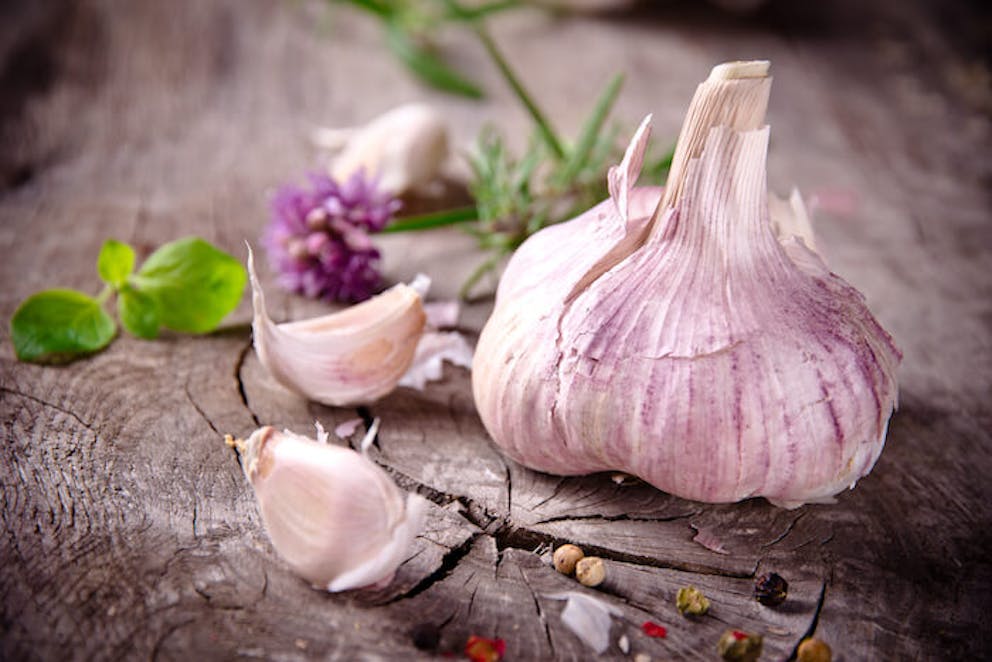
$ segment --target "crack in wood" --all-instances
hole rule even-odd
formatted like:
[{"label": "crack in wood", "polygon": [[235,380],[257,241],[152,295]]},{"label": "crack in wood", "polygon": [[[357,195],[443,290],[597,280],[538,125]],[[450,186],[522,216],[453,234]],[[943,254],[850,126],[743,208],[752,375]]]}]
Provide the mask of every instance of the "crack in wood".
[{"label": "crack in wood", "polygon": [[806,631],[800,638],[792,652],[786,662],[791,662],[797,659],[799,647],[804,640],[813,636],[817,628],[819,619],[825,600],[826,591],[830,578],[823,580],[820,593],[818,599],[809,628]]},{"label": "crack in wood", "polygon": [[257,427],[261,426],[260,419],[250,405],[242,374],[242,372],[247,356],[253,345],[253,338],[249,338],[249,340],[242,348],[239,353],[234,369],[234,377],[237,381],[239,396],[244,406],[249,413],[254,423]]},{"label": "crack in wood", "polygon": [[688,513],[658,517],[642,517],[629,515],[625,513],[611,516],[594,514],[584,515],[566,515],[556,516],[540,520],[535,524],[537,525],[553,523],[565,521],[599,521],[612,522],[621,521],[644,522],[671,522],[690,518],[702,514],[701,509]]},{"label": "crack in wood", "polygon": [[458,565],[464,557],[468,555],[477,539],[482,536],[483,532],[475,532],[464,541],[451,549],[442,557],[440,566],[408,590],[383,603],[388,605],[404,600],[413,598],[446,579]]},{"label": "crack in wood", "polygon": [[769,542],[762,545],[763,550],[771,547],[785,539],[793,530],[796,525],[805,515],[806,511],[801,512],[795,517],[781,534]]},{"label": "crack in wood", "polygon": [[14,389],[7,387],[0,386],[0,392],[4,392],[30,400],[48,408],[54,409],[72,418],[88,430],[96,434],[98,431],[94,426],[83,419],[71,410],[67,409],[62,406],[45,400],[36,396]]},{"label": "crack in wood", "polygon": [[537,594],[531,585],[526,573],[522,569],[518,567],[518,571],[520,575],[522,582],[527,588],[531,595],[540,620],[542,624],[546,639],[551,651],[551,658],[555,660],[556,656],[555,647],[551,636],[550,625],[546,614],[540,603]]},{"label": "crack in wood", "polygon": [[184,391],[188,401],[216,435],[221,436],[221,433],[209,417],[194,399],[189,389],[189,380],[184,385]]}]

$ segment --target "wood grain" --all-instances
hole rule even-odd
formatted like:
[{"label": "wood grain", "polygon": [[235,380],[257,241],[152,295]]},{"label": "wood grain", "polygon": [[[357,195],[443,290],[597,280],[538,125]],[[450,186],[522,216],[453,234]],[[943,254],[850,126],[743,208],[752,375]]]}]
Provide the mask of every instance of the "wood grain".
[{"label": "wood grain", "polygon": [[[468,372],[453,367],[424,392],[400,390],[360,412],[304,402],[272,382],[251,351],[246,301],[216,334],[196,338],[170,334],[153,343],[122,336],[100,355],[59,368],[16,363],[5,324],[0,333],[0,562],[0,659],[430,659],[412,646],[411,627],[426,622],[441,627],[440,652],[460,652],[469,634],[505,638],[508,659],[590,659],[593,655],[561,622],[560,591],[591,591],[620,610],[606,658],[622,658],[618,637],[655,659],[714,659],[718,634],[731,626],[765,633],[766,659],[787,659],[811,631],[829,642],[837,660],[959,660],[989,658],[992,516],[992,257],[989,69],[980,54],[989,15],[967,3],[769,3],[755,15],[731,15],[697,3],[659,3],[624,13],[556,19],[528,11],[494,21],[493,32],[565,134],[574,134],[600,86],[618,69],[628,74],[615,116],[630,131],[647,112],[655,113],[655,136],[674,136],[693,89],[716,61],[765,56],[773,61],[771,183],[781,193],[793,185],[824,202],[815,219],[831,267],[860,288],[905,352],[900,404],[877,468],[834,505],[782,510],[760,501],[717,506],[686,501],[605,475],[564,479],[530,472],[499,455],[474,412]],[[166,241],[194,232],[240,256],[244,239],[256,240],[266,220],[267,192],[317,164],[305,137],[311,125],[352,125],[401,102],[420,99],[436,104],[450,121],[454,145],[466,146],[484,122],[498,122],[517,147],[526,141],[528,122],[474,43],[463,35],[444,35],[443,48],[490,91],[482,103],[427,92],[405,74],[383,49],[374,23],[314,2],[49,0],[0,6],[0,305],[5,320],[31,291],[58,285],[96,292],[95,257],[105,237],[130,241],[144,254]],[[401,485],[430,499],[428,525],[392,585],[378,592],[329,595],[312,590],[287,570],[269,544],[235,454],[222,443],[223,433],[245,436],[262,423],[308,432],[316,419],[328,427],[358,415],[383,419],[373,456]],[[387,276],[396,281],[425,270],[436,280],[435,297],[448,299],[482,256],[456,231],[382,238]],[[552,545],[573,541],[608,560],[608,582],[593,592],[554,572],[548,562]],[[776,610],[750,599],[754,576],[771,570],[790,579],[790,600]],[[692,622],[676,613],[673,594],[688,583],[703,589],[714,604],[711,616]],[[266,276],[273,317],[289,320],[327,309],[278,292]],[[492,305],[485,299],[464,309],[462,324],[470,335],[480,329]],[[667,639],[648,639],[638,628],[648,618],[668,626]]]}]

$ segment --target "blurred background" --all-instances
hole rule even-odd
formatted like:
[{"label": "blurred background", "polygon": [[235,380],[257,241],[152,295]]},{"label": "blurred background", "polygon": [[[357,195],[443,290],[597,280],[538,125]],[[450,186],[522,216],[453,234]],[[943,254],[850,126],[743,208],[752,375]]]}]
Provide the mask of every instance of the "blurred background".
[{"label": "blurred background", "polygon": [[[483,127],[494,126],[512,153],[522,155],[534,131],[534,120],[466,22],[431,20],[443,2],[334,2],[303,0],[120,1],[106,0],[8,0],[0,5],[0,243],[5,252],[1,306],[7,316],[27,293],[53,285],[85,287],[92,281],[92,260],[104,238],[113,236],[137,245],[141,252],[193,232],[235,253],[264,232],[273,190],[323,166],[328,156],[311,140],[315,129],[359,126],[402,103],[426,102],[442,117],[451,150],[437,188],[405,194],[405,215],[469,204],[470,154]],[[574,141],[603,90],[617,73],[626,76],[607,120],[620,150],[645,114],[654,113],[653,155],[661,156],[672,146],[694,88],[720,61],[759,58],[772,61],[770,188],[784,195],[797,186],[814,212],[821,249],[836,271],[863,290],[883,323],[905,340],[906,371],[945,394],[954,386],[925,366],[937,360],[968,371],[974,356],[958,339],[988,342],[988,312],[960,293],[961,281],[992,298],[988,275],[992,250],[989,209],[992,90],[988,56],[992,21],[987,3],[958,0],[792,2],[787,0],[588,2],[534,3],[463,2],[465,8],[507,5],[481,19],[499,51],[565,142]],[[386,282],[443,267],[461,275],[439,281],[437,296],[453,296],[486,254],[467,234],[439,231],[381,237]],[[391,39],[381,13],[404,9],[401,25],[412,43],[476,87],[477,94],[452,93],[426,83]],[[302,303],[290,297],[274,302],[287,317]],[[497,271],[480,281],[479,296],[491,293]],[[467,313],[480,325],[489,308]],[[32,250],[13,250],[31,236]]]}]

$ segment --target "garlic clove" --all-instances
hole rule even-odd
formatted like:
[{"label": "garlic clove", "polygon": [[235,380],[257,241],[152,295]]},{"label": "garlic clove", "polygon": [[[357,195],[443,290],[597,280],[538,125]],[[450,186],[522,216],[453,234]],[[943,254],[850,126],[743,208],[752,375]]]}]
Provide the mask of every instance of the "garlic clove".
[{"label": "garlic clove", "polygon": [[[570,222],[542,230],[523,244],[507,266],[492,315],[479,338],[473,368],[473,389],[480,416],[494,440],[512,459],[539,470],[568,476],[610,470],[631,473],[668,492],[700,501],[727,502],[760,495],[787,507],[828,499],[866,474],[879,456],[896,399],[895,369],[901,357],[891,338],[870,314],[860,293],[831,272],[798,231],[786,228],[781,241],[772,229],[765,176],[768,130],[763,121],[770,88],[766,62],[718,66],[697,91],[686,117],[666,191],[630,188],[624,204],[622,186],[632,186],[636,175],[611,183],[611,198]],[[639,130],[631,154],[647,132]],[[794,205],[790,216],[801,218],[801,208]]]},{"label": "garlic clove", "polygon": [[312,136],[314,142],[327,149],[340,151],[330,165],[330,174],[336,181],[346,181],[355,173],[362,170],[371,177],[377,177],[380,189],[396,195],[421,187],[437,178],[449,152],[447,130],[441,116],[431,107],[420,104],[409,104],[394,108],[361,127],[349,129],[318,129]]},{"label": "garlic clove", "polygon": [[425,325],[421,294],[429,280],[419,276],[412,285],[400,284],[373,298],[339,312],[308,320],[279,324],[275,324],[267,313],[263,292],[254,268],[253,257],[249,246],[248,267],[252,289],[254,346],[259,359],[276,381],[304,397],[327,405],[342,406],[372,402],[393,390],[412,363]]},{"label": "garlic clove", "polygon": [[334,592],[359,588],[389,581],[397,568],[409,554],[410,544],[421,530],[426,510],[426,501],[418,495],[403,493],[382,469],[358,452],[266,426],[255,431],[243,445],[243,464],[245,475],[254,489],[262,519],[273,546],[293,571],[318,588]]}]

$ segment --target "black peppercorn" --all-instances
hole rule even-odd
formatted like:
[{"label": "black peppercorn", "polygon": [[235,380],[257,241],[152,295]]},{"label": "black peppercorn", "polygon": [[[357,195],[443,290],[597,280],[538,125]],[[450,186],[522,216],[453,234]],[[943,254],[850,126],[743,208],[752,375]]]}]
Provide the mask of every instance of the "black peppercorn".
[{"label": "black peppercorn", "polygon": [[758,577],[755,583],[754,595],[756,600],[760,603],[767,606],[778,606],[786,599],[788,588],[788,584],[786,580],[776,573],[768,573]]},{"label": "black peppercorn", "polygon": [[440,641],[440,631],[438,627],[430,623],[423,623],[414,627],[411,634],[415,647],[420,650],[429,651],[436,650]]}]

